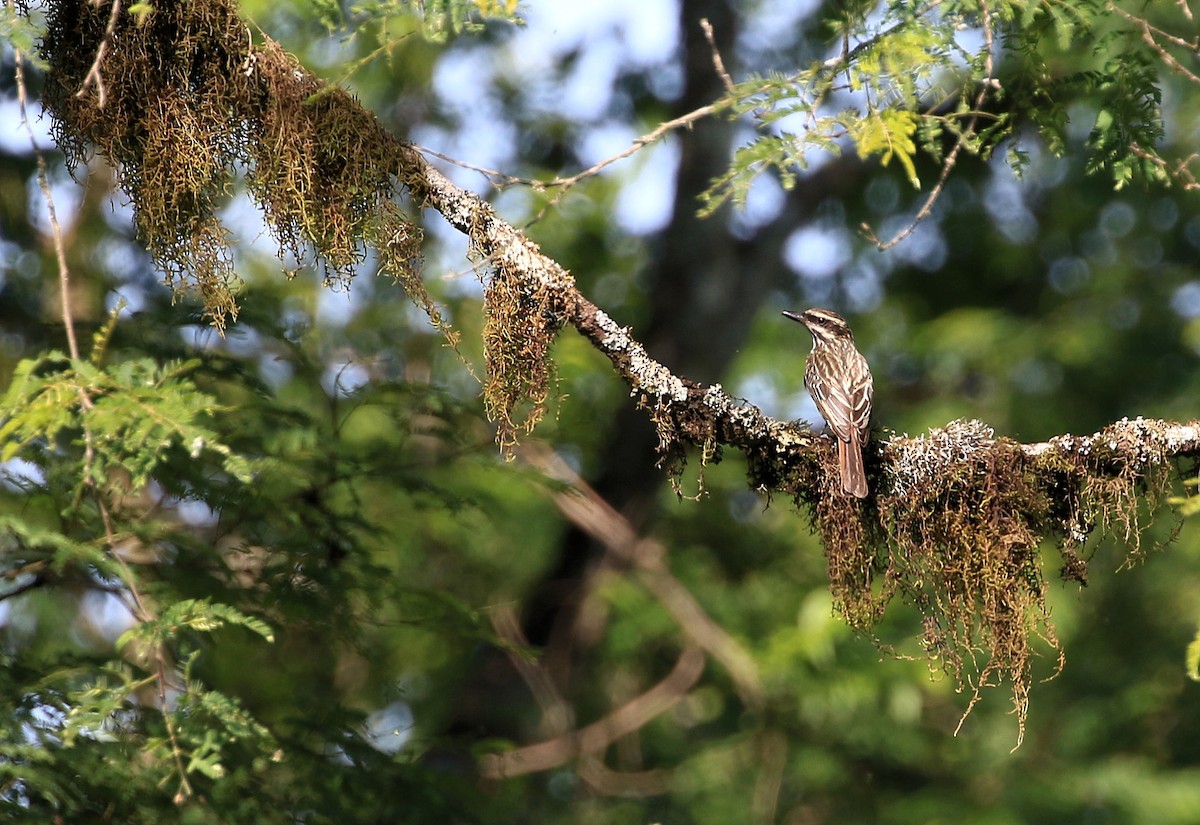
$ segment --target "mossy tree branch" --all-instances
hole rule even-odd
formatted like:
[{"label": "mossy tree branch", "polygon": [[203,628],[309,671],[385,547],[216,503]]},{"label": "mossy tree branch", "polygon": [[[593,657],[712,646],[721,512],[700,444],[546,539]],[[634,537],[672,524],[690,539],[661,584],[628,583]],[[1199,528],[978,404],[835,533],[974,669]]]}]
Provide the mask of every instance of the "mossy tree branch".
[{"label": "mossy tree branch", "polygon": [[[1038,547],[1048,539],[1058,544],[1066,577],[1084,583],[1087,565],[1076,550],[1096,526],[1113,529],[1136,550],[1140,502],[1160,500],[1175,458],[1200,456],[1200,424],[1125,419],[1087,437],[1062,436],[1027,446],[1001,437],[979,422],[955,422],[919,438],[895,437],[871,441],[867,462],[873,495],[865,504],[838,495],[832,446],[801,423],[775,420],[719,387],[693,383],[652,358],[634,336],[579,292],[570,274],[482,199],[450,182],[417,150],[386,130],[346,92],[327,86],[266,36],[257,47],[228,0],[163,3],[140,25],[124,14],[111,31],[108,6],[77,0],[59,0],[51,5],[44,54],[49,66],[45,99],[57,121],[55,137],[76,168],[94,147],[115,167],[134,206],[138,230],[173,285],[197,288],[218,323],[234,311],[230,257],[215,209],[240,168],[249,169],[248,187],[284,251],[310,258],[335,279],[349,279],[369,246],[379,253],[382,271],[399,280],[439,327],[442,322],[420,281],[418,209],[434,209],[469,239],[471,257],[488,273],[485,297],[486,404],[506,452],[539,422],[550,390],[552,342],[568,323],[606,357],[659,430],[658,453],[670,472],[678,472],[689,446],[714,461],[724,446],[738,449],[748,457],[750,486],[767,495],[782,493],[810,507],[824,542],[836,602],[851,624],[869,628],[895,594],[915,604],[925,615],[924,643],[931,661],[959,678],[974,693],[998,680],[1011,682],[1018,714],[1023,721],[1035,638],[1059,649],[1048,620]],[[111,36],[111,48],[99,68],[104,83],[90,83],[97,51]]]}]

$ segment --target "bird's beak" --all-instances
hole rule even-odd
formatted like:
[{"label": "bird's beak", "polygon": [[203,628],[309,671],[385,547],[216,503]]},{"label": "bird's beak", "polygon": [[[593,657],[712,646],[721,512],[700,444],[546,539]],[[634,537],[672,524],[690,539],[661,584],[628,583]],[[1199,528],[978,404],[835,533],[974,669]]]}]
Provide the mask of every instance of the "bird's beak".
[{"label": "bird's beak", "polygon": [[790,311],[783,311],[782,314],[786,317],[792,320],[803,324],[805,323],[805,319],[803,314]]}]

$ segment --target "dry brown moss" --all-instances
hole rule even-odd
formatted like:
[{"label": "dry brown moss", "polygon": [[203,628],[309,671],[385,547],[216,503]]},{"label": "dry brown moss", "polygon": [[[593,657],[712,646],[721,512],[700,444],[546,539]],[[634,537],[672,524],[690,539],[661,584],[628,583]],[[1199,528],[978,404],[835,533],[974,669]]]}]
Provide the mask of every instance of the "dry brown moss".
[{"label": "dry brown moss", "polygon": [[280,245],[280,253],[321,267],[327,282],[346,282],[365,258],[368,241],[379,253],[381,270],[402,281],[416,300],[439,320],[415,272],[422,235],[396,201],[399,143],[378,127],[372,115],[304,71],[272,41],[255,50],[250,31],[225,0],[164,0],[140,21],[124,11],[118,15],[100,71],[105,92],[104,106],[99,105],[99,85],[84,83],[104,37],[112,6],[69,0],[50,4],[43,55],[49,65],[44,98],[55,118],[54,135],[73,170],[97,150],[117,171],[120,184],[132,203],[137,231],[173,288],[197,290],[217,327],[236,314],[235,292],[239,282],[218,213],[241,173]]},{"label": "dry brown moss", "polygon": [[1061,577],[1086,584],[1087,563],[1078,551],[1095,526],[1125,542],[1132,557],[1138,553],[1139,510],[1165,490],[1169,469],[1166,446],[1155,449],[1143,423],[1119,422],[1091,439],[1069,439],[1037,453],[995,434],[980,422],[959,421],[918,438],[893,438],[883,447],[888,473],[876,482],[877,495],[866,503],[840,495],[833,489],[836,473],[830,449],[812,477],[793,479],[793,491],[810,504],[824,543],[836,608],[856,628],[871,629],[895,596],[915,606],[923,616],[921,641],[932,667],[949,675],[971,695],[968,712],[980,698],[983,687],[1009,683],[1022,737],[1038,639],[1060,669],[1064,660],[1046,604],[1046,585],[1039,549],[1052,540],[1062,555]]},{"label": "dry brown moss", "polygon": [[487,413],[498,425],[497,440],[503,454],[509,458],[521,435],[528,434],[543,417],[550,388],[554,375],[550,349],[564,322],[568,293],[557,286],[544,281],[536,282],[501,263],[487,280],[485,292],[485,322],[483,332],[488,379],[483,393]]},{"label": "dry brown moss", "polygon": [[905,469],[916,470],[877,502],[882,525],[894,544],[884,574],[900,594],[917,606],[924,616],[924,646],[932,662],[973,692],[973,703],[981,688],[1003,680],[1012,684],[1014,703],[1022,726],[1027,705],[1033,653],[1031,639],[1041,636],[1058,653],[1058,645],[1048,616],[1038,548],[1047,530],[1049,506],[1044,490],[1027,468],[1020,446],[1007,440],[993,440],[991,431],[972,421],[934,432],[910,453],[916,460],[927,459],[932,467],[898,469],[898,479]]}]

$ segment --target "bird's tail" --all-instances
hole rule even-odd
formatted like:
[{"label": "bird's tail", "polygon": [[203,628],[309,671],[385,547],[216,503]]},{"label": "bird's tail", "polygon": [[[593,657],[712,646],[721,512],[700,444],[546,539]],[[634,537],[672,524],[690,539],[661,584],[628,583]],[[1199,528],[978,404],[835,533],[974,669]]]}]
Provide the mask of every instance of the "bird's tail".
[{"label": "bird's tail", "polygon": [[839,465],[842,488],[845,494],[864,499],[868,494],[868,488],[863,461],[861,447],[856,436],[852,434],[849,442],[838,439]]}]

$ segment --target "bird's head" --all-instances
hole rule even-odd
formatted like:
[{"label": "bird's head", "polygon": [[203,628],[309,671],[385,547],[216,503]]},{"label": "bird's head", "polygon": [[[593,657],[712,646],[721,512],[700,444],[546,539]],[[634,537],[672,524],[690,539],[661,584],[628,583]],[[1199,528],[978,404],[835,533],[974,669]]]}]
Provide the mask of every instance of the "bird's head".
[{"label": "bird's head", "polygon": [[852,339],[852,335],[849,325],[841,316],[832,311],[819,308],[812,308],[799,313],[784,310],[783,315],[793,320],[804,324],[812,334],[815,340],[829,342],[839,340]]}]

